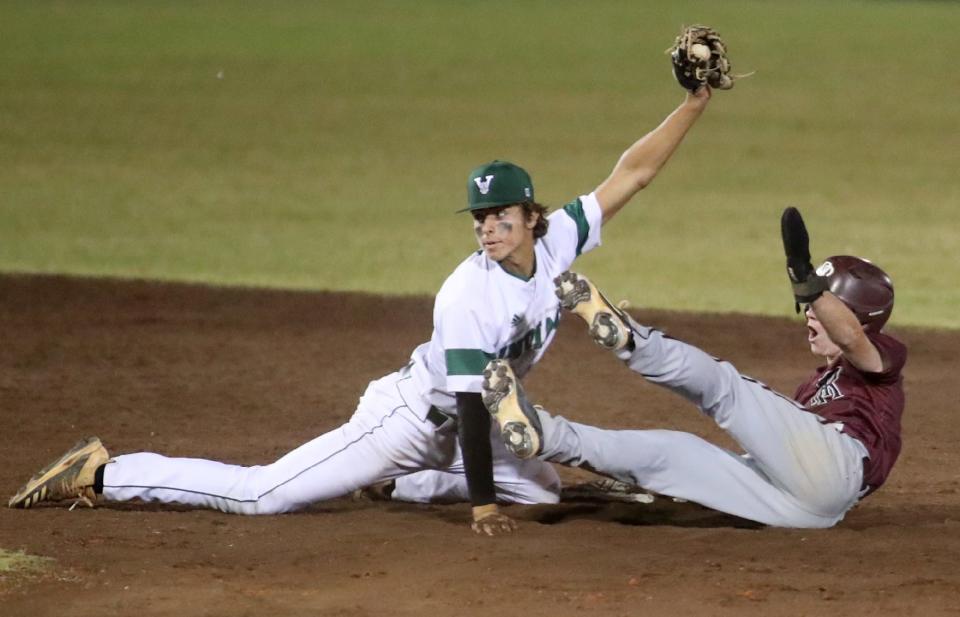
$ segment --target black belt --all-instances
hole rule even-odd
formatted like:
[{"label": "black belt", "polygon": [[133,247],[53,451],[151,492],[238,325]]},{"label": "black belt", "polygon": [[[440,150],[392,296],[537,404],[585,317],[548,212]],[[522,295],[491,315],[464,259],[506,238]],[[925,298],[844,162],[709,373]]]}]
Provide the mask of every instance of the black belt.
[{"label": "black belt", "polygon": [[429,422],[433,423],[436,427],[440,428],[449,423],[452,418],[450,415],[445,413],[436,407],[435,406],[431,406],[427,413],[426,418]]},{"label": "black belt", "polygon": [[868,484],[867,477],[869,469],[870,458],[868,456],[862,458],[862,472],[863,476],[861,488],[861,492],[865,491],[872,492],[870,485]]}]

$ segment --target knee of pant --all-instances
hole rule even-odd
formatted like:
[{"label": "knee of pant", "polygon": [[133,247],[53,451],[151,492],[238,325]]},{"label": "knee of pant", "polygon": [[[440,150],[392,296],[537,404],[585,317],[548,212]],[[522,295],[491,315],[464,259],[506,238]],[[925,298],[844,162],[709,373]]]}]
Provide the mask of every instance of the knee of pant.
[{"label": "knee of pant", "polygon": [[740,375],[736,368],[728,362],[719,362],[714,382],[703,389],[702,400],[698,403],[704,412],[722,423],[723,419],[723,412],[732,408],[735,404],[737,392],[736,388],[740,379]]},{"label": "knee of pant", "polygon": [[279,514],[285,511],[273,500],[261,500],[253,504],[248,513],[254,515],[270,515]]},{"label": "knee of pant", "polygon": [[299,504],[285,498],[282,493],[279,493],[262,496],[253,502],[244,503],[243,513],[253,515],[272,515],[285,513],[298,510],[304,508],[307,504]]}]

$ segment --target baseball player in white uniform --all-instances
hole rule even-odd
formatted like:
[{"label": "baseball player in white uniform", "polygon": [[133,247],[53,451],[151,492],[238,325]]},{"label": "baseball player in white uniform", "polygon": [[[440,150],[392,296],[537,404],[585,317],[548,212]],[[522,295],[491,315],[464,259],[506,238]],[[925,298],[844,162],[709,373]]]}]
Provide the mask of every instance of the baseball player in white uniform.
[{"label": "baseball player in white uniform", "polygon": [[520,461],[508,453],[480,398],[484,367],[493,358],[508,358],[519,376],[524,374],[540,359],[554,337],[561,316],[552,281],[580,255],[600,245],[600,227],[655,177],[709,103],[709,86],[692,93],[655,129],[628,147],[602,185],[546,217],[546,209],[535,201],[532,182],[523,168],[498,160],[474,169],[467,181],[469,210],[480,249],[461,263],[443,284],[435,300],[432,339],[414,350],[408,366],[370,383],[349,422],[298,447],[271,464],[248,467],[192,458],[172,458],[145,452],[110,457],[98,438],[87,438],[35,475],[9,502],[9,507],[28,508],[40,502],[78,498],[86,502],[139,500],[181,504],[243,514],[271,514],[297,510],[317,502],[346,495],[359,488],[429,468],[464,478],[473,508],[473,530],[488,535],[513,531],[516,523],[498,510],[497,502],[556,503],[561,483],[551,465],[538,460]]}]

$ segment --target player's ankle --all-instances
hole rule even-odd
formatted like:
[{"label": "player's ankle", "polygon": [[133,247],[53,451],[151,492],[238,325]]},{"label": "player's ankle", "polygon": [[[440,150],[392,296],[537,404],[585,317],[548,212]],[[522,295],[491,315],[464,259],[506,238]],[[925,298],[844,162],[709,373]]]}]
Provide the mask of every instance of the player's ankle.
[{"label": "player's ankle", "polygon": [[94,478],[94,482],[92,486],[94,493],[98,495],[102,495],[104,488],[104,471],[107,464],[104,464],[97,467],[95,471]]}]

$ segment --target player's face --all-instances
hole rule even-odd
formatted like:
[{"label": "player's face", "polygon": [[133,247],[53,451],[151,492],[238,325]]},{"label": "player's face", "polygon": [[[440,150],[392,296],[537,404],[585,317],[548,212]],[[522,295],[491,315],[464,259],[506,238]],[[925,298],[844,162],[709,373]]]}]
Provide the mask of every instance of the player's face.
[{"label": "player's face", "polygon": [[817,318],[812,306],[807,305],[805,312],[805,316],[807,321],[808,335],[808,341],[812,353],[819,356],[823,356],[831,360],[841,355],[842,351],[830,338],[823,326]]},{"label": "player's face", "polygon": [[481,248],[490,259],[499,262],[513,258],[520,257],[519,253],[532,252],[534,240],[532,231],[536,221],[535,216],[527,220],[523,208],[518,205],[490,208],[472,212],[474,220],[474,231]]}]

